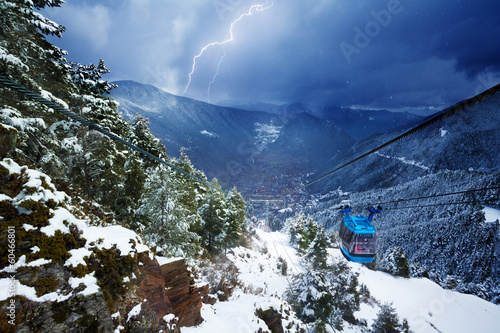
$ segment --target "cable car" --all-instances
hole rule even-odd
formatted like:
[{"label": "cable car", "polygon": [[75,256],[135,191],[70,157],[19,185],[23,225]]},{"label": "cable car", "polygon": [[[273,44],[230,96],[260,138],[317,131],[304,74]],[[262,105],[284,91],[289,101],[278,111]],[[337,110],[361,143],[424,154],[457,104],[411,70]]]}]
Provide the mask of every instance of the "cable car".
[{"label": "cable car", "polygon": [[368,263],[373,262],[376,254],[377,240],[377,236],[375,228],[371,222],[372,222],[374,214],[381,213],[382,209],[379,205],[377,208],[371,207],[368,209],[370,213],[368,218],[362,215],[356,216],[349,215],[352,209],[348,206],[341,208],[340,212],[346,214],[340,226],[339,234],[340,238],[340,249],[345,258],[350,261],[360,263]]}]

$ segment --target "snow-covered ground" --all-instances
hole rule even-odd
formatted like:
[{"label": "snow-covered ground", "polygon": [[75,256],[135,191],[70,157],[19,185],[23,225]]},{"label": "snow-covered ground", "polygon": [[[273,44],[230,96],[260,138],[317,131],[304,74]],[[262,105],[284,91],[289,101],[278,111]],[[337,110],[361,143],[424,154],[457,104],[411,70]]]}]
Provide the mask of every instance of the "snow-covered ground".
[{"label": "snow-covered ground", "polygon": [[[240,247],[232,250],[227,256],[237,266],[239,273],[239,279],[242,283],[242,287],[234,292],[229,301],[217,303],[213,305],[203,305],[201,314],[205,321],[197,327],[182,328],[182,333],[251,333],[256,332],[261,328],[265,331],[269,330],[265,323],[255,315],[255,311],[260,308],[266,310],[272,307],[278,310],[282,307],[289,308],[288,304],[283,300],[283,295],[288,286],[287,276],[283,276],[278,266],[278,257],[287,258],[289,274],[296,274],[294,264],[299,270],[303,270],[295,251],[288,243],[286,235],[277,232],[269,233],[258,230],[260,241],[256,240],[254,245],[255,250]],[[292,312],[287,319],[283,318],[283,326],[287,326],[290,322],[299,323],[305,328]],[[282,247],[281,242],[286,246]]]},{"label": "snow-covered ground", "polygon": [[[396,277],[380,272],[372,271],[359,264],[349,263],[350,268],[359,274],[359,282],[367,286],[371,294],[380,304],[391,303],[397,311],[400,321],[404,318],[408,320],[411,330],[416,333],[439,332],[445,333],[476,332],[498,332],[497,321],[500,316],[500,307],[475,296],[462,294],[444,289],[428,279],[414,278],[408,279]],[[229,256],[238,268],[243,285],[247,288],[247,294],[238,289],[227,302],[218,302],[212,306],[203,304],[202,315],[205,320],[200,326],[182,329],[183,333],[198,332],[242,333],[255,332],[260,328],[267,329],[264,323],[256,317],[255,310],[260,307],[269,308],[272,304],[275,308],[284,303],[283,295],[288,285],[287,277],[282,275],[277,267],[277,260],[279,256],[287,261],[289,275],[303,272],[304,268],[294,248],[291,247],[285,234],[278,232],[265,232],[258,229],[257,234],[259,240],[256,246],[261,246],[261,251],[238,248]],[[361,310],[356,313],[357,319],[366,319],[370,327],[379,312],[379,305],[362,303]],[[346,325],[344,332],[360,332],[360,328]],[[329,256],[341,256],[339,249],[329,249]],[[262,250],[265,246],[267,252]]]},{"label": "snow-covered ground", "polygon": [[[352,269],[359,274],[359,282],[365,284],[374,298],[383,303],[392,303],[400,318],[407,318],[411,329],[416,333],[437,332],[448,333],[473,332],[498,332],[497,322],[500,317],[500,307],[478,297],[459,293],[444,289],[437,284],[425,278],[412,278],[408,279],[392,276],[382,272],[372,271],[359,264],[349,263]],[[366,318],[370,325],[375,318],[371,309],[363,308],[357,315],[362,318]],[[330,254],[340,256],[339,250],[331,249]]]}]

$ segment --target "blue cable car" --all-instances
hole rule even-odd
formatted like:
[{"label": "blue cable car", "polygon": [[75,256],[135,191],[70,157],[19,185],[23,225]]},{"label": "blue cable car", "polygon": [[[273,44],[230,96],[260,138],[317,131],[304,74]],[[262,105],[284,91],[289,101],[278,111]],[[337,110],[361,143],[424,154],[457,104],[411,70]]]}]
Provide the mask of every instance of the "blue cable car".
[{"label": "blue cable car", "polygon": [[349,213],[352,209],[348,206],[341,208],[340,212],[346,214],[344,217],[340,227],[339,233],[340,239],[339,245],[342,253],[347,260],[360,263],[368,263],[373,262],[376,254],[377,240],[377,236],[375,228],[371,222],[375,213],[381,213],[382,209],[379,205],[377,208],[371,207],[368,209],[370,213],[368,218],[362,215],[356,216],[350,216]]}]

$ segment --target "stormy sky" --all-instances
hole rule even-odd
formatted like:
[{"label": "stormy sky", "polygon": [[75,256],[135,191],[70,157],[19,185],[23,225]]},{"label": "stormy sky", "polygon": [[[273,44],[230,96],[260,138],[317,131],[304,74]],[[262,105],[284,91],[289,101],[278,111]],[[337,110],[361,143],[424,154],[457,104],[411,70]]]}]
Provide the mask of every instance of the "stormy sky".
[{"label": "stormy sky", "polygon": [[[105,78],[110,81],[128,79],[157,86],[171,93],[210,102],[229,100],[248,102],[259,101],[277,104],[298,101],[307,103],[395,110],[434,110],[446,107],[500,83],[500,8],[495,0],[444,0],[434,1],[400,0],[271,0],[121,0],[67,0],[63,7],[44,10],[44,15],[68,28],[62,39],[50,38],[53,43],[69,52],[68,60],[89,64],[103,59],[112,73]],[[210,44],[198,59],[188,87],[194,57]]]}]

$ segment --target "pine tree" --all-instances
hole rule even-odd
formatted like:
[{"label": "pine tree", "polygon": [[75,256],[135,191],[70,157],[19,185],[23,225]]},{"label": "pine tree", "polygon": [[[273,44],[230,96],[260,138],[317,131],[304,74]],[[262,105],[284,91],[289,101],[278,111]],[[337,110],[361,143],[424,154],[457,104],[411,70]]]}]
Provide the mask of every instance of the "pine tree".
[{"label": "pine tree", "polygon": [[242,238],[242,230],[244,226],[245,218],[245,204],[243,199],[241,195],[235,187],[230,191],[226,197],[226,208],[227,206],[226,214],[225,229],[224,244],[225,248],[239,245]]},{"label": "pine tree", "polygon": [[198,237],[195,233],[191,232],[189,222],[187,211],[179,202],[182,188],[179,187],[179,182],[174,171],[165,166],[161,165],[153,169],[149,170],[150,175],[145,184],[145,191],[141,200],[141,205],[137,213],[147,218],[148,222],[143,228],[143,233],[147,241],[152,245],[156,245],[158,252],[163,255],[172,255],[191,256],[197,251]]},{"label": "pine tree", "polygon": [[324,229],[318,226],[316,236],[310,245],[307,251],[305,256],[312,265],[313,269],[317,270],[320,269],[327,269],[327,255],[328,257],[326,238],[325,234]]},{"label": "pine tree", "polygon": [[[163,159],[168,158],[166,149],[159,139],[156,138],[151,132],[149,125],[149,120],[143,116],[139,111],[138,113],[134,115],[132,122],[132,129],[131,134],[129,138],[129,142],[159,158]],[[152,159],[145,159],[145,167],[148,168],[154,165],[158,165],[159,162]]]},{"label": "pine tree", "polygon": [[[47,7],[57,6],[62,2],[58,1],[1,1],[0,6],[0,73],[36,93],[43,94],[57,103],[65,102],[52,97],[56,95],[66,98],[74,89],[67,75],[67,63],[64,57],[66,53],[45,40],[44,34],[52,34],[60,36],[64,30],[63,27],[43,17],[36,9]],[[0,118],[2,122],[8,124],[15,120],[11,125],[17,128],[19,143],[15,158],[36,165],[52,175],[53,179],[65,180],[66,165],[55,152],[61,143],[50,129],[51,125],[65,118],[42,105],[34,103],[22,95],[0,85]]]},{"label": "pine tree", "polygon": [[392,306],[392,304],[386,304],[388,303],[382,305],[375,321],[372,326],[372,333],[401,333],[400,327],[399,320],[395,310]]},{"label": "pine tree", "polygon": [[[203,243],[209,253],[216,253],[222,244],[226,230],[225,229],[225,221],[226,217],[225,215],[226,207],[224,195],[219,191],[213,188],[209,188],[201,206],[199,212],[203,220],[203,228],[201,232]],[[221,188],[216,179],[213,179],[212,184],[216,189],[221,189]]]}]

